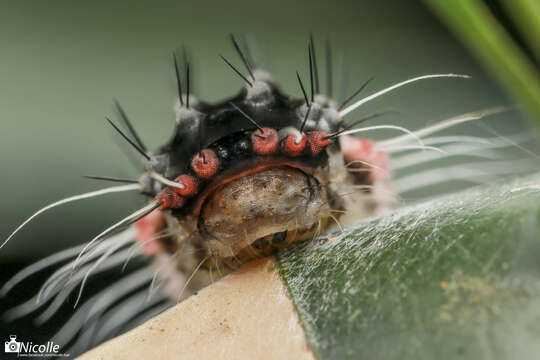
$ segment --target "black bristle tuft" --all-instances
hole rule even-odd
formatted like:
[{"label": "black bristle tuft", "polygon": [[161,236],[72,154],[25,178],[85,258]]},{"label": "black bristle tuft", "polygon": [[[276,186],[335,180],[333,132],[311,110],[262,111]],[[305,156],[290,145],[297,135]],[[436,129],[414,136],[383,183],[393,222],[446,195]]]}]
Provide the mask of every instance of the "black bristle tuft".
[{"label": "black bristle tuft", "polygon": [[240,71],[229,62],[226,58],[221,55],[220,56],[231,69],[239,76],[250,86],[252,87],[253,85]]},{"label": "black bristle tuft", "polygon": [[308,99],[307,94],[304,87],[303,83],[297,70],[296,72],[297,78],[302,92],[306,103],[306,106],[309,106],[310,103]]},{"label": "black bristle tuft", "polygon": [[135,129],[128,117],[125,111],[122,107],[118,101],[118,100],[114,99],[114,102],[117,109],[119,113],[121,118],[124,122],[128,130],[131,134],[136,142],[142,150],[146,152],[147,150],[146,146],[144,144]]},{"label": "black bristle tuft", "polygon": [[149,155],[143,150],[132,140],[119,129],[107,116],[106,119],[109,123],[126,141],[144,157],[148,160],[150,161],[151,159]]},{"label": "black bristle tuft", "polygon": [[247,37],[242,35],[241,38],[242,47],[244,51],[243,51],[249,64],[251,69],[253,69],[257,68],[257,63],[254,58],[253,53],[248,40]]},{"label": "black bristle tuft", "polygon": [[312,51],[311,44],[309,44],[308,46],[308,50],[309,70],[310,75],[311,95],[311,102],[315,101],[314,100],[314,96],[315,92],[314,83],[313,64],[312,57]]},{"label": "black bristle tuft", "polygon": [[189,62],[186,62],[186,107],[188,108],[190,107],[189,103],[190,97],[190,69]]},{"label": "black bristle tuft", "polygon": [[184,106],[184,104],[182,96],[182,91],[181,80],[177,58],[175,53],[173,53],[174,66],[175,70],[176,80],[177,80],[178,94],[181,106]]},{"label": "black bristle tuft", "polygon": [[387,111],[378,113],[368,115],[358,120],[357,120],[338,131],[325,137],[325,139],[332,138],[334,138],[338,136],[344,132],[351,129],[360,124],[372,119],[385,115],[392,113],[397,113],[394,111]]},{"label": "black bristle tuft", "polygon": [[252,123],[262,132],[263,132],[263,128],[253,119],[248,115],[241,109],[238,106],[231,102],[228,103],[235,108],[238,111],[247,119]]},{"label": "black bristle tuft", "polygon": [[318,70],[314,39],[312,32],[310,35],[310,43],[312,56],[313,66],[314,77],[315,87],[315,93],[319,94],[320,92],[319,81]]},{"label": "black bristle tuft", "polygon": [[233,34],[230,34],[230,37],[233,44],[233,46],[240,57],[245,66],[253,81],[255,81],[255,78],[251,68],[251,66],[241,50]]},{"label": "black bristle tuft", "polygon": [[349,102],[361,92],[365,89],[364,88],[375,78],[372,77],[362,84],[358,90],[357,90],[350,96],[345,100],[342,103],[338,108],[338,110],[342,110],[348,102]]},{"label": "black bristle tuft", "polygon": [[138,180],[130,179],[119,178],[104,176],[82,175],[84,176],[83,177],[88,179],[99,180],[115,182],[126,183],[136,183],[140,182]]}]

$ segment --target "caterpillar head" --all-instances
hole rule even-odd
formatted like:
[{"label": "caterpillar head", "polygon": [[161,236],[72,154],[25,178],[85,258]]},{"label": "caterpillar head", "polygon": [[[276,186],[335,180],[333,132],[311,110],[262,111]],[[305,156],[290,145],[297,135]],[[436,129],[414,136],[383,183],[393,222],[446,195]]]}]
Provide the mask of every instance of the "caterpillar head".
[{"label": "caterpillar head", "polygon": [[[175,107],[176,125],[172,139],[150,154],[146,172],[141,178],[145,193],[154,198],[159,204],[166,221],[161,222],[170,235],[160,246],[172,255],[188,248],[204,266],[221,266],[233,268],[254,257],[267,254],[301,240],[308,238],[330,226],[346,208],[347,201],[342,195],[347,186],[356,183],[345,168],[337,135],[343,127],[336,102],[324,95],[316,94],[312,84],[311,100],[307,95],[299,75],[298,79],[305,99],[295,99],[284,94],[268,74],[247,62],[233,38],[233,42],[249,73],[249,79],[233,68],[247,84],[234,98],[215,104],[209,104],[183,93],[177,64],[175,63],[179,87],[179,100]],[[139,224],[144,234],[148,223],[143,221]],[[310,69],[313,69],[310,48]],[[147,235],[141,236],[140,241],[147,239]],[[189,81],[189,71],[185,83]]]},{"label": "caterpillar head", "polygon": [[[330,185],[330,153],[339,152],[339,145],[328,136],[338,131],[340,122],[335,106],[323,96],[317,96],[311,104],[285,96],[264,72],[253,71],[254,79],[235,97],[216,105],[192,100],[189,109],[183,100],[176,108],[176,127],[172,140],[152,153],[149,171],[140,181],[145,184],[145,192],[159,201],[170,226],[182,229],[180,237],[172,241],[171,250],[176,251],[176,245],[186,241],[201,249],[202,256],[211,255],[232,266],[233,259],[246,258],[309,236],[327,226],[333,210],[343,207]],[[154,173],[176,182],[177,186],[171,186],[155,178]]]}]

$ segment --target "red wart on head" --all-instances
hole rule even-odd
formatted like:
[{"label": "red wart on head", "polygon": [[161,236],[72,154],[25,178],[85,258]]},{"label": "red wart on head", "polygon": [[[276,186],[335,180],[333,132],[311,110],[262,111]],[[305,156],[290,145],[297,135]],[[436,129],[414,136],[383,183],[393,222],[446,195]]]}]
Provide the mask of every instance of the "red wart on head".
[{"label": "red wart on head", "polygon": [[185,201],[185,199],[176,193],[172,188],[169,187],[164,189],[159,193],[157,194],[156,199],[160,204],[161,202],[160,209],[174,209],[182,207]]},{"label": "red wart on head", "polygon": [[279,138],[278,134],[276,130],[272,128],[265,127],[255,131],[251,135],[251,139],[253,147],[254,152],[259,155],[270,155],[276,153],[279,147]]},{"label": "red wart on head", "polygon": [[328,136],[328,133],[327,133],[323,131],[314,131],[309,133],[308,132],[308,137],[310,149],[313,155],[317,155],[329,145],[331,144],[331,140]]},{"label": "red wart on head", "polygon": [[181,174],[183,175],[178,176],[174,181],[184,186],[184,188],[174,188],[174,191],[180,195],[185,197],[194,195],[197,192],[199,183],[197,179],[192,176],[185,174]]},{"label": "red wart on head", "polygon": [[209,149],[203,149],[192,158],[191,165],[192,170],[202,179],[207,179],[211,177],[218,171],[219,167],[219,158],[213,150]]},{"label": "red wart on head", "polygon": [[303,152],[307,144],[308,137],[302,133],[300,134],[291,134],[286,137],[283,141],[283,151],[286,155],[293,156],[297,156]]},{"label": "red wart on head", "polygon": [[357,138],[347,135],[339,138],[341,148],[345,163],[353,168],[366,168],[370,170],[369,175],[372,182],[385,180],[389,179],[391,171],[389,161],[387,155],[382,151],[376,149],[372,140],[363,138]]},{"label": "red wart on head", "polygon": [[143,253],[147,256],[155,255],[163,249],[162,243],[155,239],[156,234],[166,227],[166,222],[161,211],[158,208],[135,223],[137,229],[136,240],[142,247]]}]

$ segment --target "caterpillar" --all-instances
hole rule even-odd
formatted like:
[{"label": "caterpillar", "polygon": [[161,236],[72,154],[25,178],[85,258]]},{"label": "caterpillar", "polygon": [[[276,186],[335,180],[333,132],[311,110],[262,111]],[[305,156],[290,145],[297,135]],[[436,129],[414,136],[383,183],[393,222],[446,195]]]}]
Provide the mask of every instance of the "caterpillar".
[{"label": "caterpillar", "polygon": [[[7,295],[29,277],[50,267],[57,267],[32,299],[6,312],[5,318],[12,320],[42,309],[37,322],[47,322],[71,295],[75,294],[73,315],[52,338],[57,343],[71,346],[68,352],[76,354],[105,340],[112,335],[150,317],[253,259],[274,254],[363,218],[382,214],[399,205],[401,194],[445,180],[458,179],[480,182],[520,170],[515,168],[487,170],[483,161],[470,169],[457,166],[426,170],[399,178],[392,177],[392,171],[439,160],[458,154],[469,153],[481,159],[498,159],[498,150],[518,146],[529,138],[520,134],[511,137],[433,136],[436,132],[502,112],[506,108],[496,107],[457,116],[414,131],[395,124],[365,124],[385,117],[389,112],[379,112],[350,120],[356,110],[366,103],[404,86],[430,79],[467,79],[467,74],[432,74],[416,76],[377,91],[359,100],[354,101],[372,83],[369,79],[341,103],[332,97],[331,85],[325,93],[321,90],[315,43],[310,37],[307,52],[309,81],[295,73],[301,98],[286,95],[267,71],[256,64],[250,51],[231,35],[231,42],[244,69],[234,66],[231,60],[221,56],[224,64],[246,84],[235,97],[211,105],[199,99],[191,92],[190,63],[185,55],[182,65],[174,54],[172,64],[179,94],[174,109],[176,121],[173,135],[163,146],[149,150],[121,106],[116,104],[124,129],[108,117],[107,122],[141,157],[144,169],[139,179],[125,179],[106,176],[88,176],[93,179],[124,184],[65,198],[40,209],[14,230],[0,245],[0,249],[40,214],[61,205],[118,192],[138,191],[148,199],[148,204],[108,227],[84,244],[51,255],[21,271],[3,285],[1,295]],[[92,276],[109,269],[122,268],[133,256],[145,256],[152,263],[134,271],[82,302],[85,286]],[[377,142],[362,136],[381,129],[396,131],[399,135]],[[519,169],[526,169],[531,162],[523,162]],[[327,71],[327,82],[331,83],[332,75]],[[325,59],[332,59],[329,48]]]}]

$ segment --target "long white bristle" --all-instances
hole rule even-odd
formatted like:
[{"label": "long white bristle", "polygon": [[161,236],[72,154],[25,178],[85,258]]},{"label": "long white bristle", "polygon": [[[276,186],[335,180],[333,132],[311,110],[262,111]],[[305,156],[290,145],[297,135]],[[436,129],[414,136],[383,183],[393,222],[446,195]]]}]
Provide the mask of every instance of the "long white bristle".
[{"label": "long white bristle", "polygon": [[417,136],[411,131],[405,128],[400,126],[388,125],[380,125],[376,126],[371,126],[367,127],[348,130],[341,133],[339,133],[338,137],[348,135],[350,135],[362,132],[377,130],[386,129],[397,130],[406,133],[406,135],[410,136],[414,138],[418,141],[419,144],[424,145],[421,139]]},{"label": "long white bristle", "polygon": [[436,147],[432,146],[414,145],[399,145],[383,147],[376,144],[376,146],[377,150],[386,152],[387,154],[391,154],[404,151],[415,150],[420,150],[424,151],[426,150],[435,151],[439,153],[445,154],[446,153],[443,149]]},{"label": "long white bristle", "polygon": [[115,230],[125,224],[133,220],[154,208],[155,208],[156,204],[154,201],[146,206],[138,210],[131,214],[109,227],[89,241],[84,247],[77,257],[73,263],[73,270],[76,267],[80,259],[87,249],[104,236]]},{"label": "long white bristle", "polygon": [[9,280],[3,285],[0,291],[0,296],[4,296],[14,287],[22,281],[32,275],[48,267],[59,263],[63,261],[68,259],[73,258],[80,252],[84,245],[80,245],[75,247],[74,247],[55,253],[36,262],[23,269],[17,273]]},{"label": "long white bristle", "polygon": [[488,138],[472,136],[435,136],[421,139],[427,145],[435,145],[453,143],[470,143],[492,145],[500,145],[511,146],[515,144],[521,144],[534,139],[534,137],[531,133],[521,132],[523,133],[518,133],[504,137],[498,136]]},{"label": "long white bristle", "polygon": [[84,304],[77,309],[70,318],[52,338],[58,343],[63,344],[67,344],[79,331],[83,327],[88,325],[92,322],[99,320],[99,314],[103,313],[105,310],[131,292],[142,286],[149,281],[152,273],[148,268],[143,268],[115,282],[107,287],[84,302]]},{"label": "long white bristle", "polygon": [[[465,146],[471,146],[471,144],[475,144],[478,146],[484,145],[488,148],[494,148],[518,146],[521,144],[533,139],[532,134],[520,133],[503,138],[499,137],[486,138],[470,136],[439,136],[424,138],[422,140],[425,145],[435,145],[450,144],[449,146],[461,144]],[[420,148],[416,145],[400,145],[398,144],[381,149],[376,142],[377,149],[384,151],[395,156],[395,154],[412,150],[421,150],[424,148]],[[445,147],[438,147],[444,151],[447,151]]]},{"label": "long white bristle", "polygon": [[396,170],[413,166],[427,162],[440,159],[451,156],[467,156],[491,159],[501,159],[502,153],[495,151],[498,149],[507,147],[512,147],[513,145],[499,139],[494,139],[483,143],[474,142],[463,144],[459,143],[443,146],[440,148],[445,151],[445,154],[427,153],[414,153],[392,158],[392,169]]},{"label": "long white bristle", "polygon": [[451,166],[418,172],[395,180],[393,186],[399,193],[403,193],[425,187],[431,186],[456,180],[466,181],[476,183],[483,183],[491,180],[501,175],[513,174],[527,172],[537,167],[539,163],[528,159],[522,160],[513,160],[465,163],[455,166]]},{"label": "long white bristle", "polygon": [[185,185],[168,179],[156,172],[150,170],[149,174],[151,177],[165,185],[181,189],[185,189]]},{"label": "long white bristle", "polygon": [[422,80],[426,79],[441,78],[465,78],[467,79],[471,77],[467,75],[455,74],[431,74],[417,77],[401,82],[379,91],[358,101],[339,112],[339,116],[343,117],[351,112],[360,106],[372,100],[393,90],[401,87],[408,84]]},{"label": "long white bristle", "polygon": [[491,139],[487,138],[472,136],[432,136],[434,137],[423,138],[424,144],[429,145],[438,145],[452,143],[465,143],[488,144],[492,144]]},{"label": "long white bristle", "polygon": [[7,244],[8,241],[27,224],[33,219],[44,212],[50,209],[60,205],[75,201],[99,196],[112,193],[122,192],[129,191],[140,190],[140,184],[130,184],[128,185],[124,185],[112,187],[107,188],[74,196],[63,199],[48,205],[42,208],[36,212],[27,219],[9,235],[9,237],[0,245],[0,249]]},{"label": "long white bristle", "polygon": [[[81,283],[77,297],[74,304],[74,308],[76,308],[80,300],[86,283],[91,273],[97,268],[112,254],[122,246],[124,245],[120,244],[115,244],[114,246],[109,248],[97,261],[95,261],[85,274],[81,282]],[[128,256],[129,254],[130,248],[129,250],[128,248]]]},{"label": "long white bristle", "polygon": [[[70,278],[68,278],[67,274],[63,277],[50,284],[48,291],[43,293],[41,300],[46,301],[62,291],[68,291],[67,287],[76,286],[81,283],[85,273],[93,266],[93,262],[80,268],[81,269]],[[100,264],[100,266],[93,270],[96,274],[113,268],[123,263],[128,254],[128,249],[124,249],[110,256]]]},{"label": "long white bristle", "polygon": [[[83,273],[78,274],[70,280],[72,282],[62,283],[62,280],[66,280],[66,277],[60,278],[53,283],[49,285],[49,290],[43,294],[39,293],[30,299],[5,312],[3,316],[6,321],[11,321],[21,317],[27,315],[41,307],[49,300],[57,294],[61,292],[66,293],[70,293],[83,278]],[[96,272],[102,272],[118,266],[124,262],[129,251],[126,250],[109,257],[106,261],[104,261]],[[87,265],[82,269],[86,270],[92,265]]]},{"label": "long white bristle", "polygon": [[[487,124],[483,123],[481,123],[476,125],[483,128],[490,132],[496,136],[502,141],[504,141],[511,145],[515,146],[517,148],[523,152],[533,157],[533,158],[540,159],[540,155],[522,146],[515,138],[502,135]],[[534,137],[530,135],[530,139],[534,139]]]},{"label": "long white bristle", "polygon": [[441,121],[433,125],[414,131],[414,137],[409,134],[407,134],[379,142],[379,146],[384,147],[409,140],[413,137],[414,139],[421,138],[431,134],[469,121],[478,120],[488,116],[508,110],[506,107],[494,107],[488,109],[472,112]]},{"label": "long white bristle", "polygon": [[[134,241],[135,232],[135,228],[128,228],[128,229],[118,234],[105,239],[98,245],[90,251],[80,263],[79,265],[86,264],[106,252],[108,248],[118,243],[127,244]],[[40,289],[38,295],[39,300],[43,298],[46,299],[49,297],[49,289],[54,289],[60,281],[65,280],[70,276],[73,276],[73,267],[74,259],[73,261],[63,266],[54,272],[44,283]]]},{"label": "long white bristle", "polygon": [[[142,292],[131,297],[113,308],[107,313],[107,317],[103,319],[98,326],[98,330],[95,339],[95,343],[100,343],[109,337],[114,336],[116,331],[117,331],[130,320],[135,318],[141,313],[167,300],[166,296],[162,294],[158,294],[150,299],[147,298],[145,293]],[[171,306],[171,302],[159,308],[163,311]]]},{"label": "long white bristle", "polygon": [[445,152],[444,154],[429,152],[415,153],[392,159],[392,168],[394,172],[401,169],[407,168],[432,161],[454,156],[466,156],[489,159],[501,159],[501,154],[493,150],[488,146],[481,147],[468,145],[457,144],[452,146],[446,146],[442,148]]},{"label": "long white bristle", "polygon": [[38,327],[46,322],[57,313],[57,312],[66,301],[76,286],[76,283],[67,287],[56,296],[55,296],[53,301],[49,304],[41,314],[35,318],[34,322]]}]

